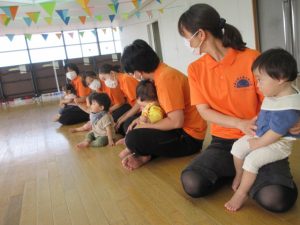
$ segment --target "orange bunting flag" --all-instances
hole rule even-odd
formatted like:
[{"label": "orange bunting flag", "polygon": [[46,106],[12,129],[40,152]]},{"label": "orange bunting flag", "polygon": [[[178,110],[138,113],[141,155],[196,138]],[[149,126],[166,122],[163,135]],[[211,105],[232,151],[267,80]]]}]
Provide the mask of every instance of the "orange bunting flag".
[{"label": "orange bunting flag", "polygon": [[19,6],[3,6],[1,7],[0,8],[1,9],[2,9],[7,16],[8,17],[12,18],[12,20],[14,20],[16,16]]},{"label": "orange bunting flag", "polygon": [[136,9],[140,6],[139,5],[138,0],[132,0],[132,2]]},{"label": "orange bunting flag", "polygon": [[83,8],[87,8],[88,6],[88,4],[90,0],[77,0],[77,3],[80,4],[81,7]]},{"label": "orange bunting flag", "polygon": [[86,22],[86,16],[79,16],[79,18],[82,24],[85,24]]}]

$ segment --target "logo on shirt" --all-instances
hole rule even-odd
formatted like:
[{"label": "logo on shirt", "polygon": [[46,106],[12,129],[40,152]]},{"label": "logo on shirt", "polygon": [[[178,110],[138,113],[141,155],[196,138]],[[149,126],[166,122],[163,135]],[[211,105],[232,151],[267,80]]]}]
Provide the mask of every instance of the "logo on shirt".
[{"label": "logo on shirt", "polygon": [[241,77],[238,77],[236,81],[234,83],[234,87],[237,88],[243,88],[248,87],[252,85],[250,79],[248,77],[244,76],[239,76]]}]

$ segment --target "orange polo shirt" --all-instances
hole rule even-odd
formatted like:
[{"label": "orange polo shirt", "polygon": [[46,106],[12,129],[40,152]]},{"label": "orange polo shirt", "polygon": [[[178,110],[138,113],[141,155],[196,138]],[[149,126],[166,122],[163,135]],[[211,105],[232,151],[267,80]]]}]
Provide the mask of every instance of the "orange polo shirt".
[{"label": "orange polo shirt", "polygon": [[[188,76],[191,92],[191,101],[192,105],[197,105],[206,104],[219,113],[241,119],[251,119],[257,115],[259,111],[263,97],[256,86],[257,82],[254,75],[251,70],[252,64],[259,54],[259,52],[251,49],[246,49],[243,51],[239,51],[229,48],[224,58],[219,62],[215,61],[208,53],[189,65],[188,72]],[[211,134],[215,136],[227,139],[236,139],[244,135],[240,130],[233,128],[228,128],[212,123],[211,128]]]},{"label": "orange polo shirt", "polygon": [[84,86],[82,82],[82,78],[78,75],[75,79],[71,81],[71,82],[74,87],[76,91],[76,95],[79,97],[84,97],[88,96],[91,92],[90,88]]},{"label": "orange polo shirt", "polygon": [[117,77],[119,84],[120,88],[122,91],[127,100],[127,101],[131,106],[135,105],[136,99],[136,88],[138,84],[138,81],[133,77],[129,75],[121,73],[119,73]]},{"label": "orange polo shirt", "polygon": [[195,106],[191,106],[190,97],[190,91],[187,77],[183,74],[175,69],[161,62],[160,64],[154,73],[154,81],[157,91],[159,103],[163,110],[167,113],[178,110],[183,110],[184,114],[184,118],[183,129],[186,133],[195,138],[203,140],[205,136],[206,128],[207,126],[205,121],[201,117],[197,111]]},{"label": "orange polo shirt", "polygon": [[100,79],[101,85],[101,89],[100,87],[99,92],[105,92],[109,97],[111,101],[111,106],[118,104],[123,105],[126,101],[125,97],[120,88],[120,85],[119,85],[115,88],[111,88],[107,87],[103,81],[101,80]]}]

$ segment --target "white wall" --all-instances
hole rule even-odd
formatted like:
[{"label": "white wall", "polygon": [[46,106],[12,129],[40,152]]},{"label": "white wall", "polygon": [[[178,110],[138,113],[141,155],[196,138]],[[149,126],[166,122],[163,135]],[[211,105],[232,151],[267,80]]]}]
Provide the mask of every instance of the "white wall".
[{"label": "white wall", "polygon": [[[186,74],[187,66],[190,63],[197,58],[184,46],[182,37],[179,34],[177,30],[177,22],[182,13],[188,9],[192,5],[196,3],[206,3],[212,5],[220,13],[221,17],[225,18],[227,22],[233,25],[239,29],[248,47],[255,48],[255,41],[254,26],[253,13],[252,0],[205,0],[201,1],[177,0],[164,0],[161,6],[155,1],[144,9],[143,8],[141,16],[139,19],[133,16],[125,23],[121,24],[123,27],[123,32],[121,32],[121,42],[123,47],[124,47],[131,43],[136,39],[143,39],[148,42],[147,25],[148,24],[158,20],[164,62],[173,67],[176,68]],[[153,10],[153,18],[150,20],[145,12],[148,10]],[[156,10],[152,9],[158,9],[161,7],[165,7],[164,13],[162,14]]]}]

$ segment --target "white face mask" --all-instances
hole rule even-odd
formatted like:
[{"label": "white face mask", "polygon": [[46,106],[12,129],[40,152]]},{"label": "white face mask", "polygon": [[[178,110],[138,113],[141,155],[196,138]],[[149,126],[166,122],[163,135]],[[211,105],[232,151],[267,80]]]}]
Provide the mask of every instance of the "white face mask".
[{"label": "white face mask", "polygon": [[117,80],[114,80],[108,79],[106,80],[105,81],[105,85],[109,88],[115,88],[119,85],[118,84]]},{"label": "white face mask", "polygon": [[92,90],[96,91],[101,87],[101,83],[97,80],[96,79],[94,80],[89,84],[89,88]]},{"label": "white face mask", "polygon": [[74,80],[77,76],[76,72],[75,71],[71,71],[66,73],[66,77],[70,80]]},{"label": "white face mask", "polygon": [[191,38],[188,39],[184,38],[184,45],[195,55],[201,55],[201,56],[205,53],[201,53],[201,46],[203,42],[202,40],[196,48],[191,47],[191,44],[190,43],[193,38],[198,34],[199,30],[193,34]]}]

